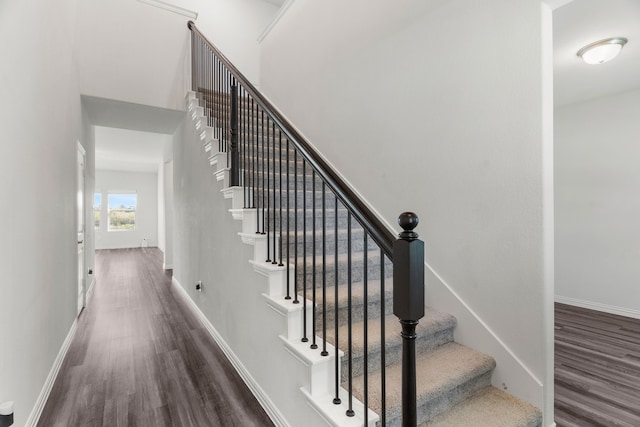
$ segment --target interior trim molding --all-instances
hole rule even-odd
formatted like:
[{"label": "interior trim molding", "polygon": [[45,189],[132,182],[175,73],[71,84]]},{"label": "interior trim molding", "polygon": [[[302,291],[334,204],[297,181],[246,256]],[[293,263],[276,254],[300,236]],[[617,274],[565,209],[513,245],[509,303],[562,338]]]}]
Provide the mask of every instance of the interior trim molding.
[{"label": "interior trim molding", "polygon": [[555,10],[575,0],[542,0],[542,2],[546,4],[553,10]]},{"label": "interior trim molding", "polygon": [[204,314],[176,278],[172,276],[172,285],[176,288],[192,310],[196,315],[221,349],[260,404],[277,427],[290,427],[289,424],[269,397],[247,369]]},{"label": "interior trim molding", "polygon": [[25,424],[26,427],[35,427],[38,423],[40,417],[44,408],[61,367],[63,361],[67,353],[76,331],[78,322],[78,318],[76,317],[65,339],[54,362],[50,372],[45,382],[38,398]]},{"label": "interior trim molding", "polygon": [[284,4],[282,5],[273,19],[262,32],[258,37],[257,40],[258,43],[261,43],[267,36],[285,14],[290,7],[296,0],[286,0]]},{"label": "interior trim molding", "polygon": [[197,12],[184,8],[175,5],[164,1],[158,0],[138,0],[139,2],[147,4],[151,6],[155,7],[184,16],[195,20],[198,16]]},{"label": "interior trim molding", "polygon": [[498,335],[489,326],[462,298],[429,264],[425,262],[425,266],[443,285],[447,290],[467,311],[486,331],[495,341],[520,367],[539,387],[543,387],[543,383]]},{"label": "interior trim molding", "polygon": [[578,299],[556,295],[555,298],[555,302],[579,307],[608,313],[611,314],[640,319],[640,311],[632,309],[599,303]]}]

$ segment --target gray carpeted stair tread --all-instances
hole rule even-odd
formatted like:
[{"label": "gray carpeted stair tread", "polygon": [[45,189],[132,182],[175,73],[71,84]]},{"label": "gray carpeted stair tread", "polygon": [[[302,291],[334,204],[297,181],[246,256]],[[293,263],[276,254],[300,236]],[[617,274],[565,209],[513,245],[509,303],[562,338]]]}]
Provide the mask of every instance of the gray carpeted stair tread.
[{"label": "gray carpeted stair tread", "polygon": [[[430,309],[426,309],[425,315],[416,328],[417,337],[415,343],[417,354],[428,352],[453,341],[453,330],[456,324],[456,320],[453,316]],[[348,344],[348,325],[344,324],[339,329],[339,346],[344,352],[344,356],[341,361],[342,365],[341,369],[342,373],[343,385],[347,378],[349,365],[348,358],[351,351],[352,363],[352,372],[354,377],[363,374],[365,365],[364,350],[364,321],[357,321],[352,324],[352,346],[350,351]],[[383,317],[385,330],[385,356],[384,365],[389,366],[400,362],[402,357],[402,349],[401,326],[397,317],[393,314],[389,314]],[[382,323],[379,317],[368,320],[367,331],[367,365],[370,373],[380,369],[383,361],[381,352],[382,346]],[[327,341],[334,345],[335,342],[335,329],[329,328],[327,332]]]},{"label": "gray carpeted stair tread", "polygon": [[[490,377],[495,367],[495,360],[487,355],[458,344],[451,342],[440,347],[436,350],[417,355],[416,359],[418,415],[419,422],[424,422],[448,410],[456,404],[466,399],[479,390],[490,385]],[[386,368],[386,390],[387,426],[401,425],[401,390],[402,365],[398,363]],[[380,387],[381,370],[369,374],[369,407],[377,413],[381,412]],[[353,378],[353,395],[363,402],[364,394],[363,376]]]},{"label": "gray carpeted stair tread", "polygon": [[[432,309],[426,309],[424,318],[421,319],[416,329],[416,333],[419,339],[428,339],[442,331],[455,328],[456,324],[455,318],[448,314],[439,312]],[[394,343],[401,344],[402,340],[400,335],[401,331],[401,325],[398,318],[393,314],[389,314],[384,317],[385,333],[385,344],[387,348],[392,347]],[[377,319],[369,319],[368,324],[368,342],[370,351],[380,346],[381,338],[381,322]],[[352,324],[352,345],[354,353],[362,353],[364,346],[364,322],[360,321]],[[339,331],[340,348],[347,351],[347,341],[348,325],[344,324],[339,327]],[[332,328],[327,330],[327,341],[334,345],[335,342],[335,330]]]},{"label": "gray carpeted stair tread", "polygon": [[[362,305],[364,298],[364,282],[353,282],[351,288],[351,295],[352,305]],[[381,279],[371,279],[367,281],[368,298],[378,301],[380,292],[381,283]],[[348,284],[338,284],[338,302],[339,308],[346,308],[348,304]],[[326,286],[327,304],[327,308],[329,312],[334,309],[335,301],[335,286]],[[386,277],[384,283],[386,299],[389,304],[392,304],[393,284],[393,279],[390,277]],[[317,301],[318,306],[322,306],[322,292],[317,292]],[[376,317],[371,315],[374,313],[372,311],[369,317]]]},{"label": "gray carpeted stair tread", "polygon": [[[367,250],[367,261],[369,267],[380,266],[380,250]],[[356,264],[364,263],[364,251],[351,252],[351,262],[353,268]],[[313,266],[313,258],[311,254],[307,254],[307,258],[298,260],[298,267],[301,270],[306,260],[307,273],[309,273]],[[338,253],[338,262],[341,268],[345,268],[349,259],[348,253]],[[335,256],[327,256],[325,266],[326,264],[328,270],[334,269],[335,261]],[[389,275],[390,278],[392,271],[392,264],[390,260],[385,257],[385,268]],[[315,258],[316,262],[316,267],[323,265],[322,260],[322,255],[318,254]]]},{"label": "gray carpeted stair tread", "polygon": [[[382,312],[380,293],[381,280],[368,280],[367,306],[369,318],[381,317]],[[363,282],[352,283],[351,308],[352,321],[357,322],[363,320],[364,296],[364,286]],[[346,284],[342,284],[338,286],[338,320],[340,325],[347,323],[348,313],[348,288]],[[335,316],[336,312],[335,301],[335,286],[327,286],[326,291],[326,306],[327,326],[333,328],[335,323]],[[392,278],[385,278],[384,315],[392,313],[392,303],[393,287]],[[322,316],[323,299],[322,292],[317,290],[316,295],[316,302],[317,306],[316,317],[317,324],[321,326]],[[309,296],[311,293],[307,290]]]},{"label": "gray carpeted stair tread", "polygon": [[533,406],[502,391],[492,387],[487,387],[454,407],[450,410],[436,417],[431,421],[420,425],[420,427],[466,427],[470,426],[479,427],[539,427],[542,422],[541,412]]}]

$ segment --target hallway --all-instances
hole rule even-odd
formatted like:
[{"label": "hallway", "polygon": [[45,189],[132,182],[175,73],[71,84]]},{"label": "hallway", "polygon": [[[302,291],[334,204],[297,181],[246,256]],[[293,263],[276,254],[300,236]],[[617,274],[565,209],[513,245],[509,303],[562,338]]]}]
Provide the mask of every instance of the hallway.
[{"label": "hallway", "polygon": [[212,338],[171,285],[171,274],[162,270],[162,253],[156,248],[103,250],[96,252],[96,286],[88,306],[80,316],[76,333],[39,421],[38,426],[228,426],[267,426],[273,424]]}]

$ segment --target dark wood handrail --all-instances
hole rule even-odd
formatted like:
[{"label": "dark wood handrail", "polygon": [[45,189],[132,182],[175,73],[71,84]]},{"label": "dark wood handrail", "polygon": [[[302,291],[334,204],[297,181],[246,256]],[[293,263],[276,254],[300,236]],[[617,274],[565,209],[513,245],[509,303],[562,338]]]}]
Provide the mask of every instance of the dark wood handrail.
[{"label": "dark wood handrail", "polygon": [[198,29],[193,21],[189,21],[187,25],[189,29],[198,35],[216,55],[244,88],[253,98],[263,111],[269,115],[277,127],[283,132],[304,158],[312,167],[318,175],[340,200],[358,222],[369,234],[389,258],[393,261],[393,243],[396,239],[396,235],[388,229],[384,223],[380,220],[352,189],[295,129],[280,113],[251,83]]}]

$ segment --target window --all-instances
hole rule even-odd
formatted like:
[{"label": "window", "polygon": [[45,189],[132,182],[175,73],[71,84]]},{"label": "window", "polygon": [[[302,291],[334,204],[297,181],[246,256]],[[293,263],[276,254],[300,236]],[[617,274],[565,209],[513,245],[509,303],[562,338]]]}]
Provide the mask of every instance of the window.
[{"label": "window", "polygon": [[98,230],[100,229],[100,216],[102,204],[102,194],[100,193],[95,193],[94,196],[93,210],[94,214],[94,219],[95,229]]},{"label": "window", "polygon": [[135,222],[137,202],[137,193],[110,193],[108,196],[108,215],[109,213],[108,228],[109,231],[125,230],[130,230],[135,229]]}]

